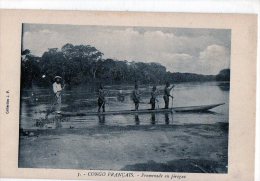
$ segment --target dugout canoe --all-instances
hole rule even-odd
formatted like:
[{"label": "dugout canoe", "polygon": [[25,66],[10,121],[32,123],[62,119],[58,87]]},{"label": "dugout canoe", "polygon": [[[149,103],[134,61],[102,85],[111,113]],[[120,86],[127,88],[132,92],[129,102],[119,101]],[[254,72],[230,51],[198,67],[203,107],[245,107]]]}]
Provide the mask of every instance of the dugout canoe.
[{"label": "dugout canoe", "polygon": [[87,112],[83,111],[77,112],[61,112],[60,114],[64,116],[90,116],[109,115],[116,115],[133,114],[137,114],[154,113],[173,112],[204,112],[216,107],[217,107],[222,105],[226,103],[221,103],[217,104],[205,105],[195,106],[177,107],[175,107],[167,109],[157,109],[153,110],[149,109],[141,109],[137,111],[133,110],[124,110],[116,111],[98,112]]}]

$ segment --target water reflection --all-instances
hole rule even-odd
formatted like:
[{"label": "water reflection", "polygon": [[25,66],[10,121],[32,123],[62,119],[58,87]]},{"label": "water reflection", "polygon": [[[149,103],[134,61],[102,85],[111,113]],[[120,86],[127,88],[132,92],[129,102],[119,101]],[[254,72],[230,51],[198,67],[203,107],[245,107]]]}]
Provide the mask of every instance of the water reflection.
[{"label": "water reflection", "polygon": [[223,83],[219,83],[218,86],[220,89],[220,90],[225,91],[229,91],[230,89],[230,83],[228,82],[221,82]]},{"label": "water reflection", "polygon": [[[222,122],[228,122],[229,104],[229,91],[230,84],[227,82],[212,82],[208,83],[185,83],[177,84],[173,91],[174,101],[174,106],[178,107],[187,106],[204,105],[225,102],[225,105],[220,106],[210,111],[202,113],[185,113],[181,114],[175,113],[174,114],[168,113],[145,114],[131,115],[119,115],[84,117],[83,121],[78,122],[79,116],[69,118],[69,122],[65,123],[56,121],[50,122],[46,120],[42,121],[38,120],[44,119],[53,102],[53,95],[51,89],[39,89],[41,88],[27,90],[23,90],[21,96],[20,124],[23,129],[33,129],[52,127],[59,128],[61,123],[63,128],[67,128],[71,125],[82,128],[82,126],[89,127],[103,125],[127,126],[133,124],[137,125],[166,124],[173,124],[173,117],[174,119],[174,124],[194,123],[198,124]],[[66,89],[62,98],[62,111],[72,112],[73,113],[79,111],[86,112],[97,111],[97,102],[95,90],[94,88],[80,87],[81,86],[70,89],[72,90]],[[107,86],[106,89],[110,91],[107,100],[108,110],[111,111],[131,110],[133,107],[133,102],[131,98],[131,94],[133,86],[118,85],[116,86]],[[142,102],[149,102],[151,87],[143,86]],[[160,91],[158,107],[164,107],[163,94],[164,85],[158,86],[158,90]],[[150,109],[150,104],[142,104],[140,109]],[[117,95],[124,96],[124,101],[117,99]],[[54,119],[54,113],[51,113],[49,119]],[[37,119],[37,125],[34,124]]]},{"label": "water reflection", "polygon": [[84,128],[100,126],[125,126],[134,125],[143,127],[139,125],[164,125],[183,124],[183,122],[187,122],[186,118],[193,117],[197,120],[202,119],[210,119],[214,116],[218,116],[222,114],[216,113],[208,111],[209,112],[197,113],[191,113],[193,112],[183,114],[166,112],[164,113],[159,113],[139,114],[135,114],[126,116],[125,122],[121,121],[122,116],[115,117],[110,115],[101,115],[89,117],[84,116],[82,117],[65,117],[59,114],[53,113],[47,118],[38,119],[34,119],[36,122],[34,126],[37,128],[49,129],[70,128]]},{"label": "water reflection", "polygon": [[54,123],[55,123],[55,129],[57,129],[62,128],[62,124],[61,123],[63,118],[61,118],[63,117],[59,115],[56,119]]},{"label": "water reflection", "polygon": [[135,123],[136,125],[140,125],[140,120],[138,114],[135,114]]},{"label": "water reflection", "polygon": [[58,114],[50,118],[44,118],[36,119],[35,122],[35,126],[39,128],[56,129],[62,128],[62,122],[68,122],[68,120],[62,116]]},{"label": "water reflection", "polygon": [[99,125],[105,125],[105,120],[106,122],[105,115],[99,115],[98,117],[99,121]]},{"label": "water reflection", "polygon": [[165,124],[168,125],[169,123],[169,113],[165,113],[164,115],[165,117]]},{"label": "water reflection", "polygon": [[156,118],[155,117],[155,113],[151,113],[151,124],[154,125],[155,123]]},{"label": "water reflection", "polygon": [[[153,125],[165,122],[165,125],[169,125],[170,123],[170,113],[157,114],[155,113],[151,113],[147,115],[150,115],[150,124]],[[134,117],[135,125],[140,125],[140,119],[139,114],[135,114]],[[143,122],[144,120],[143,124],[146,124],[144,119]],[[173,120],[173,116],[171,113],[172,118]],[[165,120],[162,120],[163,119]],[[162,121],[164,122],[161,122]]]}]

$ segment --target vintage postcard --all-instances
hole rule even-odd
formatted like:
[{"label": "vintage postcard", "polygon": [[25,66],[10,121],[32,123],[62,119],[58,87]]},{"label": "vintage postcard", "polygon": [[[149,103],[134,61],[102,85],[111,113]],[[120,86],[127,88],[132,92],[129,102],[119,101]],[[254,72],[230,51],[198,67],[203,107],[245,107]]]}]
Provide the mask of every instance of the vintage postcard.
[{"label": "vintage postcard", "polygon": [[257,21],[257,15],[227,14],[146,13],[106,12],[60,11],[2,10],[0,14],[0,65],[1,99],[0,176],[4,178],[39,178],[62,179],[119,180],[152,180],[217,181],[242,180],[253,181],[254,173],[255,118]]}]

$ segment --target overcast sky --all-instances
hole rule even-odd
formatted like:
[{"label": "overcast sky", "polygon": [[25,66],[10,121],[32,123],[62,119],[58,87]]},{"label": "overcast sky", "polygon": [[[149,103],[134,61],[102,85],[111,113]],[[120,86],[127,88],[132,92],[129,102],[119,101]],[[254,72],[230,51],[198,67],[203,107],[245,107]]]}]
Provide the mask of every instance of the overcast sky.
[{"label": "overcast sky", "polygon": [[229,68],[230,64],[231,38],[231,31],[220,29],[199,29],[177,28],[163,28],[141,27],[121,27],[99,26],[55,25],[24,24],[23,31],[23,49],[30,49],[32,54],[40,56],[50,48],[60,48],[67,43],[71,43],[74,45],[79,45],[81,44],[94,46],[104,54],[104,58],[113,58],[119,60],[150,62],[156,62],[160,63],[166,67],[168,71],[175,72],[187,72],[205,74],[216,74],[222,69]]}]

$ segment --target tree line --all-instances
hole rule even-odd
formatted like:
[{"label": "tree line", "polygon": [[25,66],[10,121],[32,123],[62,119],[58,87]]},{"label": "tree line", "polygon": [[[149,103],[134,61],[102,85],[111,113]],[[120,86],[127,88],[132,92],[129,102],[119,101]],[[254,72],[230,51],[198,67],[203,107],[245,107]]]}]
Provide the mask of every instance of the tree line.
[{"label": "tree line", "polygon": [[61,49],[55,48],[50,48],[40,57],[34,55],[27,49],[22,51],[21,70],[21,87],[30,87],[34,84],[40,86],[48,86],[53,82],[53,78],[57,75],[62,76],[65,83],[69,86],[73,86],[81,84],[91,84],[95,83],[114,84],[122,84],[127,83],[129,84],[137,82],[143,84],[163,84],[166,82],[180,82],[203,81],[213,81],[217,80],[224,81],[222,80],[229,81],[229,77],[226,70],[221,71],[219,75],[204,75],[188,73],[174,73],[167,71],[165,67],[158,63],[145,63],[138,61],[132,61],[130,62],[126,60],[122,61],[113,59],[103,59],[103,53],[94,47],[89,45],[75,45],[67,43]]}]

